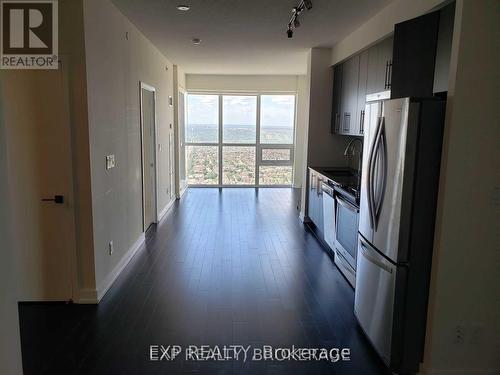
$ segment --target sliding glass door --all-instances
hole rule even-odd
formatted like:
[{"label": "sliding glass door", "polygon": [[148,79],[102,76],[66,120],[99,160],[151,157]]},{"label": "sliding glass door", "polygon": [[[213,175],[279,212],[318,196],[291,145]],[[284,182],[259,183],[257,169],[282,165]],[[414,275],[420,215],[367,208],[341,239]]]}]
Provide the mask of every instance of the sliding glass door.
[{"label": "sliding glass door", "polygon": [[188,94],[187,104],[186,147],[186,164],[188,184],[192,186],[214,185],[219,186],[288,186],[292,184],[295,123],[295,95],[290,94],[284,95],[268,94],[264,95],[250,94],[246,95],[234,94],[223,95],[217,94]]}]

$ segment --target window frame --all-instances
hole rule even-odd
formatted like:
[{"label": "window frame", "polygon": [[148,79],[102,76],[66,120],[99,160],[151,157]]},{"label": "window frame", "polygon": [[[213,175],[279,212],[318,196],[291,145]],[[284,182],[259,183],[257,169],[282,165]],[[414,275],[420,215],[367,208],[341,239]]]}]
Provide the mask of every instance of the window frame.
[{"label": "window frame", "polygon": [[[186,181],[188,187],[213,187],[217,188],[228,187],[240,188],[257,187],[292,187],[294,176],[294,160],[296,143],[297,121],[297,91],[224,91],[202,90],[187,90],[186,97],[186,103],[188,95],[214,95],[218,96],[218,143],[212,143],[205,142],[199,143],[188,142],[184,139],[185,146],[218,146],[218,165],[219,171],[218,180],[219,184],[190,184]],[[261,123],[261,96],[265,95],[290,95],[294,97],[293,133],[292,135],[293,143],[289,144],[280,144],[260,143]],[[256,96],[257,101],[256,112],[256,139],[255,143],[225,143],[223,137],[223,100],[224,96]],[[255,179],[254,184],[223,184],[223,147],[255,147]],[[273,185],[259,184],[259,180],[260,166],[292,166],[292,184],[277,184]],[[290,149],[290,160],[262,160],[262,149]],[[186,115],[186,127],[189,120]],[[188,109],[186,104],[186,114]]]}]

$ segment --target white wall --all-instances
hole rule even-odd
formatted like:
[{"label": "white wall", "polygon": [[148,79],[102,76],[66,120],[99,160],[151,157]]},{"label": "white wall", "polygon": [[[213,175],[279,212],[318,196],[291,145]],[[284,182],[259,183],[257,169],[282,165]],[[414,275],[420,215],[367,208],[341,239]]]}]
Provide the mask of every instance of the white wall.
[{"label": "white wall", "polygon": [[244,92],[293,92],[297,94],[296,111],[296,130],[295,145],[293,186],[299,189],[302,185],[303,181],[302,167],[304,162],[304,144],[305,130],[307,126],[307,110],[306,101],[309,99],[305,92],[309,89],[305,83],[305,76],[287,75],[208,75],[186,74],[186,89],[192,91]]},{"label": "white wall", "polygon": [[[424,367],[426,373],[435,374],[500,374],[500,284],[499,280],[500,254],[499,216],[500,158],[499,146],[500,134],[500,116],[498,110],[500,53],[497,47],[500,39],[500,3],[496,0],[457,0],[450,72],[450,85],[448,96],[443,155],[434,250],[433,268]],[[457,325],[463,326],[463,344],[454,343],[455,329]]]},{"label": "white wall", "polygon": [[[302,168],[303,176],[303,180],[306,181],[307,171],[307,166],[320,167],[347,167],[347,159],[343,154],[344,150],[351,138],[351,137],[334,134],[330,133],[331,123],[333,72],[330,64],[331,50],[326,48],[314,48],[309,51],[306,83],[309,100],[307,120],[308,124],[307,133],[305,139],[304,152],[307,157]],[[304,218],[306,207],[306,192],[303,188],[301,202],[301,218]]]},{"label": "white wall", "polygon": [[[95,271],[98,296],[102,295],[109,286],[137,243],[142,237],[142,196],[139,82],[143,81],[157,89],[157,141],[161,146],[158,156],[158,213],[170,202],[169,149],[169,136],[170,126],[173,122],[173,107],[168,106],[168,97],[173,95],[173,65],[107,0],[84,0],[84,14],[87,78],[89,128],[90,140]],[[114,153],[116,160],[116,167],[107,171],[105,167],[105,156]],[[109,240],[114,242],[114,253],[110,256],[108,250]]]},{"label": "white wall", "polygon": [[297,89],[297,76],[293,75],[208,75],[186,74],[186,89],[193,91],[199,90],[202,91],[228,91],[259,92],[288,91],[295,92]]},{"label": "white wall", "polygon": [[39,217],[33,213],[39,212],[39,191],[35,188],[41,176],[33,168],[37,161],[37,145],[36,140],[40,139],[37,130],[43,123],[41,112],[47,122],[62,120],[59,112],[69,109],[69,125],[72,138],[71,143],[72,158],[73,182],[74,188],[72,194],[68,191],[66,199],[71,204],[65,205],[65,209],[76,220],[77,254],[77,267],[78,276],[74,300],[79,301],[81,290],[95,289],[90,199],[90,174],[86,96],[84,43],[83,36],[83,10],[81,1],[73,0],[59,0],[59,50],[63,63],[62,75],[67,77],[67,98],[59,105],[53,103],[58,112],[50,111],[49,107],[40,107],[41,100],[37,96],[53,91],[47,80],[40,79],[50,73],[46,71],[0,71],[3,108],[1,121],[6,121],[5,126],[9,167],[9,199],[11,203],[11,215],[10,220],[13,237],[11,245],[15,250],[17,272],[15,284],[17,287],[16,300],[39,300],[45,297],[42,280],[46,278],[47,269],[44,264],[54,264],[47,255],[41,253],[45,247],[41,241],[39,227]]},{"label": "white wall", "polygon": [[175,102],[174,111],[175,137],[175,149],[176,165],[175,174],[176,194],[177,198],[181,198],[187,187],[186,181],[185,160],[185,149],[184,140],[181,139],[181,131],[179,121],[180,98],[179,94],[179,90],[186,91],[186,76],[181,67],[174,65],[174,104]]},{"label": "white wall", "polygon": [[347,58],[361,50],[377,42],[393,32],[395,24],[424,14],[430,11],[446,0],[393,0],[391,3],[349,35],[339,42],[332,48],[330,62],[330,66]]},{"label": "white wall", "polygon": [[304,175],[303,171],[305,162],[306,151],[305,146],[305,141],[307,138],[307,133],[309,109],[309,102],[308,83],[307,76],[302,75],[297,77],[296,125],[294,163],[294,177],[293,186],[297,188],[304,186]]}]

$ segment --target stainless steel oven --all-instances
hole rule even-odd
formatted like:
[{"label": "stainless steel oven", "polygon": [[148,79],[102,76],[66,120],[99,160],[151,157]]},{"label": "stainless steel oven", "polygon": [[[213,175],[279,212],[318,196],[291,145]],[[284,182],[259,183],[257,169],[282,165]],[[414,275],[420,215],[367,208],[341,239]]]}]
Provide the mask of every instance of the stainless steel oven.
[{"label": "stainless steel oven", "polygon": [[337,194],[336,199],[335,243],[336,247],[335,262],[354,288],[355,283],[357,250],[358,246],[358,232],[359,208],[350,202],[341,195]]}]

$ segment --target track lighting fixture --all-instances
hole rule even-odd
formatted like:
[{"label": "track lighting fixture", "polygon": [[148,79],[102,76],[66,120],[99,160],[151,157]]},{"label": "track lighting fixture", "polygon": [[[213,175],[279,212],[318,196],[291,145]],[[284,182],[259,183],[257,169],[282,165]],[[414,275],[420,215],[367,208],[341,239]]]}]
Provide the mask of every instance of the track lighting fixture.
[{"label": "track lighting fixture", "polygon": [[298,17],[306,7],[307,11],[308,10],[312,9],[312,1],[310,0],[301,0],[297,6],[292,9],[292,15],[289,22],[288,21],[287,30],[287,37],[292,39],[293,35],[294,28],[298,28],[300,26],[300,22],[298,18]]}]

